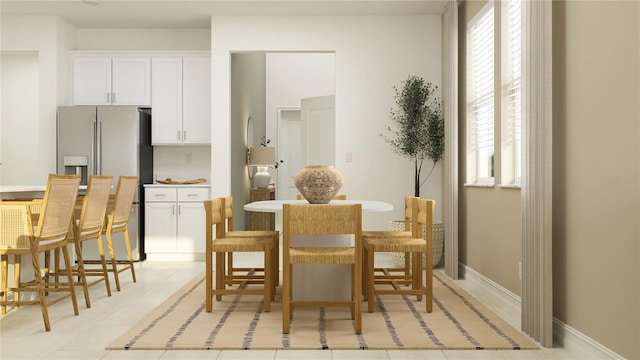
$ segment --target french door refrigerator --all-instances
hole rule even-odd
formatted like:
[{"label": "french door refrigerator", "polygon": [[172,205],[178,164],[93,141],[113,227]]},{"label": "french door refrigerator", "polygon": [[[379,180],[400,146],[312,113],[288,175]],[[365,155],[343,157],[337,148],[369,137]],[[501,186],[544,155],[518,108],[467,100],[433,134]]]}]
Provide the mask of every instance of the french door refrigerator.
[{"label": "french door refrigerator", "polygon": [[[153,152],[151,144],[151,109],[134,106],[64,106],[57,109],[57,172],[62,174],[77,173],[82,174],[82,182],[86,183],[88,176],[92,174],[113,176],[112,194],[116,193],[119,175],[138,175],[138,187],[134,198],[129,226],[129,234],[134,260],[144,260],[144,205],[144,197],[143,184],[153,183]],[[121,238],[114,238],[115,255],[118,260],[126,260],[126,251],[121,233],[113,235]],[[89,260],[99,260],[96,242],[87,242],[83,247],[83,257]]]}]

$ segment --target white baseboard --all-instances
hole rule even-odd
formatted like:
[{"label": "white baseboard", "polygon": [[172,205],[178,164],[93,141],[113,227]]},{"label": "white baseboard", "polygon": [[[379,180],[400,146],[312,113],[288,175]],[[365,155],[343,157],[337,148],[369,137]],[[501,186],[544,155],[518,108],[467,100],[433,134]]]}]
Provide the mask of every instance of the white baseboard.
[{"label": "white baseboard", "polygon": [[[586,357],[594,359],[614,359],[624,360],[624,358],[601,344],[554,317],[553,322],[553,329],[554,347],[561,347],[573,353],[583,353]],[[492,297],[493,301],[498,302],[507,306],[510,312],[515,311],[519,316],[521,311],[521,297],[517,295],[474,270],[461,263],[459,265],[459,274],[461,279],[468,281],[471,288],[481,287],[484,295]],[[517,329],[519,325],[517,325],[512,323]]]}]

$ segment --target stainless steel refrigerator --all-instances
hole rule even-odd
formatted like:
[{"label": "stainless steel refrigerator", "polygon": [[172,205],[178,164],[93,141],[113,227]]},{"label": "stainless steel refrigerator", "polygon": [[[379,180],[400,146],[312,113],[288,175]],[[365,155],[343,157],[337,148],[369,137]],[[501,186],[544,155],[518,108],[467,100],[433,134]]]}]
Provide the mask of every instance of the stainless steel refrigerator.
[{"label": "stainless steel refrigerator", "polygon": [[[81,183],[86,184],[89,174],[113,175],[112,195],[116,193],[118,177],[122,175],[137,175],[139,182],[133,203],[129,227],[129,234],[134,260],[141,260],[145,259],[144,244],[144,193],[142,185],[146,183],[153,183],[153,152],[151,144],[151,109],[132,106],[64,106],[57,109],[57,172],[63,174],[81,174]],[[83,256],[88,260],[99,260],[96,242],[87,242],[83,247]],[[114,243],[116,258],[120,260],[126,260],[126,251],[122,238],[115,238]],[[121,233],[115,235],[122,237]]]}]

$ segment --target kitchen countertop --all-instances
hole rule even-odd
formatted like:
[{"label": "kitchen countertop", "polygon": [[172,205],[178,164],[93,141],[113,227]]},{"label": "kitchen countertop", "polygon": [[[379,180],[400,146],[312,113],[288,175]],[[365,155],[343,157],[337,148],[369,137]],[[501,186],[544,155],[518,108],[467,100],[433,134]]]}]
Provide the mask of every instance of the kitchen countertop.
[{"label": "kitchen countertop", "polygon": [[168,184],[155,183],[151,184],[144,184],[143,186],[146,188],[154,188],[173,187],[195,187],[210,188],[210,184],[208,183],[188,184]]}]

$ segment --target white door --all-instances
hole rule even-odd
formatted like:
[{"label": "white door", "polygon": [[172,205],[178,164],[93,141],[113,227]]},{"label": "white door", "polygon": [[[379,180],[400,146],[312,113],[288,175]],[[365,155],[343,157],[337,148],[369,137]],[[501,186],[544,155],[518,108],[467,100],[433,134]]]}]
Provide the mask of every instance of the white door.
[{"label": "white door", "polygon": [[325,96],[301,99],[301,147],[304,165],[334,165],[334,115],[335,95]]},{"label": "white door", "polygon": [[277,199],[295,199],[298,192],[294,184],[294,178],[298,171],[307,165],[334,165],[334,95],[301,99],[301,108],[278,108],[278,158],[285,160],[278,168],[278,186]]}]

